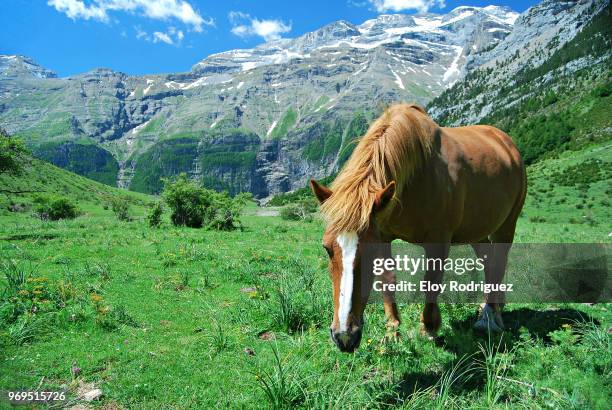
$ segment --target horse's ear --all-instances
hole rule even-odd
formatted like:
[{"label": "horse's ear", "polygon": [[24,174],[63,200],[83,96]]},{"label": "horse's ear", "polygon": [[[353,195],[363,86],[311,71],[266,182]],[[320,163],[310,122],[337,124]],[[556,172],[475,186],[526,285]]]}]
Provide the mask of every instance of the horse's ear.
[{"label": "horse's ear", "polygon": [[389,202],[392,198],[395,192],[396,185],[395,181],[391,181],[388,185],[377,193],[375,199],[373,210],[375,212],[382,210]]},{"label": "horse's ear", "polygon": [[415,109],[420,112],[427,115],[427,113],[424,108],[419,105],[415,104],[411,104],[410,107]]},{"label": "horse's ear", "polygon": [[326,200],[332,195],[332,191],[328,188],[320,184],[316,181],[313,179],[310,180],[311,189],[315,196],[321,204]]}]

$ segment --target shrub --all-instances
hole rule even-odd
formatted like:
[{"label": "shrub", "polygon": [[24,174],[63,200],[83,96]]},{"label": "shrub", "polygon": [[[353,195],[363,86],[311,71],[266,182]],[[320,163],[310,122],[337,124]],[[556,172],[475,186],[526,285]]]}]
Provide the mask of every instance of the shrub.
[{"label": "shrub", "polygon": [[48,220],[73,219],[78,216],[78,211],[76,206],[69,198],[56,196],[54,197],[39,196],[34,199],[36,213],[42,220]]},{"label": "shrub", "polygon": [[131,221],[131,217],[129,213],[129,209],[130,207],[129,203],[126,199],[122,198],[114,198],[111,202],[111,208],[118,220],[123,221]]},{"label": "shrub", "polygon": [[210,220],[212,215],[212,207],[213,199],[210,191],[203,188],[198,187],[195,183],[188,180],[186,174],[181,173],[175,181],[165,181],[165,188],[163,194],[164,199],[172,211],[171,218],[172,223],[177,226],[186,226],[196,228],[204,226],[206,222]]},{"label": "shrub", "polygon": [[163,206],[161,202],[157,202],[152,205],[149,209],[147,216],[147,220],[150,227],[159,227],[162,221],[161,220],[163,213]]},{"label": "shrub", "polygon": [[297,202],[288,204],[281,209],[280,214],[281,218],[287,220],[294,220],[311,221],[313,218],[313,213],[316,212],[317,206],[317,201],[313,198],[304,198]]},{"label": "shrub", "polygon": [[241,193],[232,198],[226,193],[213,193],[213,200],[214,211],[209,227],[218,230],[234,230],[239,226],[241,227],[240,217],[248,201],[251,197],[251,193]]},{"label": "shrub", "polygon": [[233,198],[226,193],[220,193],[200,187],[193,182],[188,180],[187,176],[183,172],[175,181],[165,181],[164,199],[172,211],[171,216],[172,223],[177,226],[186,226],[196,228],[206,227],[219,230],[234,230],[240,223],[240,216],[251,194],[240,194]]}]

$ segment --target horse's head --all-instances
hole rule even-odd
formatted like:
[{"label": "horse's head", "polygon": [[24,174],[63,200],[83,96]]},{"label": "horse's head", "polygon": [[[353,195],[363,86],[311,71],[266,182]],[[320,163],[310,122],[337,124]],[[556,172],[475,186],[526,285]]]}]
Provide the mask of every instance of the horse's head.
[{"label": "horse's head", "polygon": [[[324,234],[322,244],[329,257],[329,271],[333,286],[334,315],[330,330],[331,338],[342,352],[352,352],[358,347],[362,336],[363,314],[371,288],[373,278],[371,269],[363,270],[370,273],[363,276],[361,267],[361,263],[367,263],[362,256],[364,244],[380,242],[380,233],[374,220],[366,229],[360,232],[337,232],[334,226],[328,226]],[[391,183],[377,193],[371,212],[371,218],[389,202],[395,191],[395,182]],[[330,189],[311,179],[311,189],[321,204],[334,194]]]}]

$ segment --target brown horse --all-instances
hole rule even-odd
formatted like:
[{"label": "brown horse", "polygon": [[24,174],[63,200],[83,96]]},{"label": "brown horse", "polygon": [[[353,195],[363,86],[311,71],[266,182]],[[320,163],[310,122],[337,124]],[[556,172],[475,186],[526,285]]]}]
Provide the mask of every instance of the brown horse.
[{"label": "brown horse", "polygon": [[[447,258],[451,243],[470,243],[479,257],[490,254],[485,265],[485,281],[498,284],[503,278],[509,249],[526,195],[526,173],[520,154],[508,135],[494,127],[481,125],[452,128],[439,127],[418,105],[400,104],[392,106],[372,124],[355,149],[352,155],[329,189],[311,179],[311,188],[321,204],[321,212],[327,223],[322,243],[330,258],[330,273],[333,283],[334,316],[330,329],[332,338],[341,351],[353,351],[361,340],[363,313],[371,288],[372,274],[364,273],[362,278],[361,253],[364,245],[374,243],[390,244],[395,238],[424,246],[426,258]],[[485,301],[475,328],[498,331],[504,328],[501,318],[503,294],[485,294]],[[435,291],[426,294],[426,301],[421,320],[425,330],[434,335],[442,324]],[[388,329],[395,334],[401,321],[392,291],[383,292],[384,305]],[[425,273],[425,281],[440,282],[444,271],[433,268]],[[381,276],[386,283],[395,283],[395,272],[388,271]]]}]

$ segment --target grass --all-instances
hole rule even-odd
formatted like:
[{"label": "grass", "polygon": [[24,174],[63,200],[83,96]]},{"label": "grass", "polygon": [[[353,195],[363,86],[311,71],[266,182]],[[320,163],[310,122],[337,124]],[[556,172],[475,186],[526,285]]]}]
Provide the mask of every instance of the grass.
[{"label": "grass", "polygon": [[298,115],[296,111],[292,108],[289,108],[282,116],[270,134],[270,139],[278,139],[284,137],[291,128],[295,125]]},{"label": "grass", "polygon": [[[154,197],[122,191],[82,178],[35,160],[21,177],[0,177],[2,187],[56,191],[76,200],[83,214],[71,221],[48,222],[31,217],[32,194],[0,196],[0,391],[67,388],[73,400],[78,383],[92,383],[104,391],[101,406],[121,408],[296,407],[323,408],[605,408],[610,401],[611,334],[610,304],[508,305],[504,318],[509,330],[490,339],[471,330],[477,313],[474,305],[442,305],[443,321],[439,338],[432,342],[418,334],[421,305],[400,305],[403,321],[399,342],[385,342],[384,312],[380,305],[368,305],[362,347],[354,354],[341,354],[330,341],[328,327],[332,313],[326,254],[321,247],[322,222],[283,221],[278,217],[260,217],[252,204],[243,219],[245,231],[220,232],[171,227],[165,213],[161,228],[150,228],[143,215]],[[609,176],[587,184],[550,186],[550,176],[592,159],[610,162],[611,148],[602,144],[552,158],[530,167],[530,194],[517,231],[517,242],[610,242],[611,222],[609,205],[601,204],[611,183]],[[118,221],[108,205],[116,196],[130,200],[133,222]],[[23,212],[8,212],[10,204],[24,204]],[[73,378],[73,362],[81,371]]]}]

